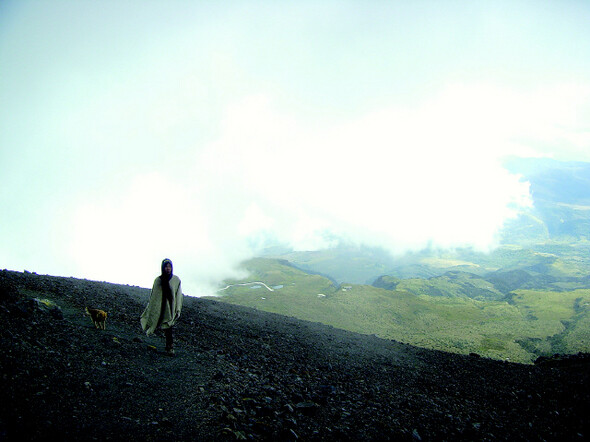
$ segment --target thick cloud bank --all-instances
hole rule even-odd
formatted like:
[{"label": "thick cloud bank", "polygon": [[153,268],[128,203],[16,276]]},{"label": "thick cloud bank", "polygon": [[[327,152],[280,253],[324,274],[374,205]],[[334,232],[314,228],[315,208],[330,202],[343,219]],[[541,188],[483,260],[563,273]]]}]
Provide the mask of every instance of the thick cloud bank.
[{"label": "thick cloud bank", "polygon": [[[332,246],[339,240],[383,247],[397,254],[430,246],[441,247],[472,246],[484,250],[495,246],[499,229],[521,207],[529,205],[528,184],[503,169],[498,159],[515,147],[490,124],[498,115],[473,115],[474,107],[456,107],[460,92],[467,96],[469,91],[460,90],[453,95],[443,95],[418,110],[387,109],[318,129],[277,110],[266,96],[252,96],[231,105],[223,117],[219,137],[191,150],[192,154],[181,161],[167,160],[161,170],[136,175],[116,195],[80,205],[76,211],[70,251],[86,274],[124,281],[146,281],[146,269],[157,269],[159,260],[165,256],[175,259],[177,272],[187,280],[187,292],[196,295],[208,292],[223,278],[231,276],[240,261],[254,255],[260,247],[275,242],[287,243],[296,250],[314,250]],[[446,107],[452,100],[454,108]]]}]

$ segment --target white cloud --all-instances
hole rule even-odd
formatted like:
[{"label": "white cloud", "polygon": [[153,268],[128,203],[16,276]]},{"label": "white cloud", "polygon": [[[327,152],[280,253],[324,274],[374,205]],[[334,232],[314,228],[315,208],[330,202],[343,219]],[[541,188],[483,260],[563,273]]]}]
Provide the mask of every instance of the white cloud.
[{"label": "white cloud", "polygon": [[[495,247],[499,228],[521,208],[530,205],[528,185],[502,168],[500,160],[504,155],[532,153],[525,141],[546,134],[576,135],[582,126],[559,93],[523,95],[490,86],[451,86],[438,96],[413,108],[389,107],[320,129],[281,109],[268,97],[254,94],[228,106],[218,139],[206,144],[194,143],[192,163],[181,164],[167,172],[137,176],[130,186],[113,199],[78,208],[72,252],[86,274],[111,280],[140,282],[151,281],[162,257],[169,256],[177,263],[176,272],[186,280],[186,292],[195,295],[211,292],[217,282],[235,273],[237,265],[271,240],[287,243],[297,250],[313,250],[333,246],[336,238],[384,247],[395,254],[432,245],[438,247],[472,246],[484,250]],[[180,136],[171,131],[168,135],[172,144]],[[163,200],[170,211],[163,210]]]},{"label": "white cloud", "polygon": [[115,197],[79,207],[74,215],[70,252],[82,275],[90,278],[148,286],[159,271],[159,264],[164,257],[173,258],[176,273],[182,276],[191,296],[206,293],[220,280],[232,274],[232,265],[248,256],[248,252],[231,232],[234,227],[231,223],[220,223],[219,215],[206,206],[195,190],[185,187],[171,176],[153,173],[136,177],[130,187]]},{"label": "white cloud", "polygon": [[482,246],[490,245],[497,230],[510,213],[509,203],[526,201],[527,187],[505,171],[497,160],[500,155],[509,153],[510,144],[496,133],[496,128],[487,121],[490,110],[481,118],[473,117],[477,110],[465,103],[465,98],[454,94],[414,111],[388,109],[367,115],[355,121],[316,131],[301,127],[272,107],[270,101],[255,97],[233,105],[225,123],[225,135],[200,156],[199,162],[203,167],[232,175],[228,185],[237,184],[244,198],[255,198],[260,206],[273,213],[273,228],[277,236],[295,243],[297,238],[325,237],[320,232],[328,231],[373,244],[389,243],[402,249],[420,247],[431,241],[443,245],[472,243]]}]

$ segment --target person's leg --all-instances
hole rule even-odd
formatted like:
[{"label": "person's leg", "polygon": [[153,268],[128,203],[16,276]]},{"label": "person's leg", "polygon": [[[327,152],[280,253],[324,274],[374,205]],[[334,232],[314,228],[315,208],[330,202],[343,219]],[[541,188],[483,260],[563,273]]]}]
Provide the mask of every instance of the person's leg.
[{"label": "person's leg", "polygon": [[164,329],[164,332],[166,340],[166,351],[170,353],[174,353],[173,346],[173,333],[172,328],[166,328],[168,329]]}]

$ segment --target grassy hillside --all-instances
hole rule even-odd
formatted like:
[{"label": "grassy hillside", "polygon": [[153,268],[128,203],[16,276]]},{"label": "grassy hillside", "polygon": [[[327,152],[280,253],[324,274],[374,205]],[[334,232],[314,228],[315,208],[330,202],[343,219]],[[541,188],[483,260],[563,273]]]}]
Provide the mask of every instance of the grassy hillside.
[{"label": "grassy hillside", "polygon": [[[407,291],[416,295],[441,296],[452,298],[456,297],[463,298],[471,298],[479,300],[499,300],[505,297],[504,293],[494,287],[494,285],[485,279],[476,275],[466,272],[448,272],[441,276],[425,279],[416,278],[399,280],[395,287],[396,290],[402,290]],[[391,289],[391,283],[388,287],[382,287]],[[384,277],[379,279],[384,282]],[[376,282],[375,286],[379,286]]]},{"label": "grassy hillside", "polygon": [[561,292],[522,290],[516,291],[509,302],[518,309],[529,325],[527,329],[527,336],[519,340],[522,346],[535,353],[557,353],[562,350],[569,352],[576,348],[585,349],[590,349],[590,290],[585,289],[566,292]]},{"label": "grassy hillside", "polygon": [[[275,289],[271,292],[263,286],[233,286],[223,292],[222,301],[327,324],[347,330],[383,337],[424,347],[465,354],[474,352],[488,357],[530,363],[540,355],[552,354],[556,352],[573,353],[590,350],[588,334],[590,330],[590,290],[562,292],[523,290],[504,300],[479,300],[466,296],[434,296],[411,293],[408,289],[416,290],[417,281],[400,281],[394,290],[365,285],[347,284],[337,287],[327,278],[317,275],[310,275],[289,265],[284,261],[259,258],[244,263],[251,275],[249,281],[260,281]],[[500,296],[500,292],[476,278],[459,275],[476,289]],[[459,280],[446,277],[429,282],[435,289],[452,291]],[[421,289],[428,286],[422,282]]]}]

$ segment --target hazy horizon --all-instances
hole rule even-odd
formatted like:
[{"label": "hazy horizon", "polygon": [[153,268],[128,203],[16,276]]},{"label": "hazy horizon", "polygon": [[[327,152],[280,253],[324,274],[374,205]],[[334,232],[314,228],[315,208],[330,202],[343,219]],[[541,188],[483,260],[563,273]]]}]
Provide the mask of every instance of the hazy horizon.
[{"label": "hazy horizon", "polygon": [[0,4],[0,267],[150,287],[164,257],[171,257],[188,295],[208,294],[220,281],[235,274],[237,263],[256,254],[265,241],[285,242],[296,250],[314,250],[332,246],[337,239],[384,248],[393,254],[419,250],[428,245],[492,250],[503,223],[531,203],[528,184],[501,166],[505,156],[542,157],[590,162],[590,5],[586,2],[446,2],[424,1],[410,2],[269,2],[5,1]]}]

